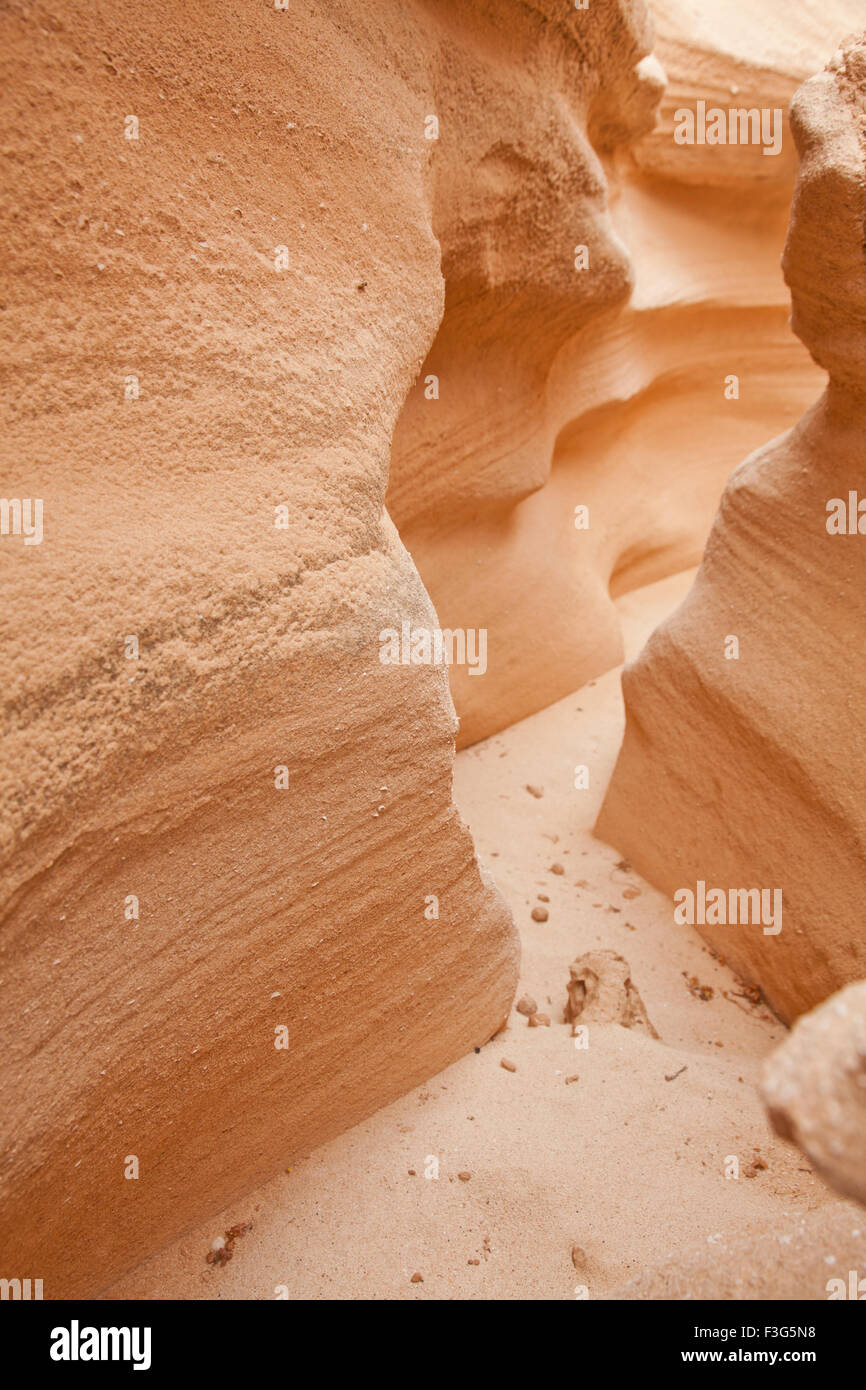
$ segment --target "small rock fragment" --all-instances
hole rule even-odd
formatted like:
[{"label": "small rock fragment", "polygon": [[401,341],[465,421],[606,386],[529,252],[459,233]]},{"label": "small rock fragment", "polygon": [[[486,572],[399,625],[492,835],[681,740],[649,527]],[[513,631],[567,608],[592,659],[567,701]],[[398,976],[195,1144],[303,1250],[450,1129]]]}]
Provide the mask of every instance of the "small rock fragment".
[{"label": "small rock fragment", "polygon": [[657,1039],[659,1035],[649,1019],[641,997],[631,978],[630,967],[627,961],[617,953],[609,950],[598,950],[586,953],[571,963],[564,1020],[572,1025],[573,1034],[578,1026],[593,1022],[615,1023],[624,1027],[642,1029]]},{"label": "small rock fragment", "polygon": [[207,1263],[221,1268],[233,1258],[236,1241],[252,1229],[252,1221],[236,1223],[225,1231],[225,1235],[215,1238],[206,1257]]},{"label": "small rock fragment", "polygon": [[544,788],[536,785],[526,784],[525,788],[531,795],[537,799],[543,798],[544,793]]},{"label": "small rock fragment", "polygon": [[798,1145],[823,1178],[845,1196],[866,1204],[866,980],[846,986],[796,1022],[790,1034],[765,1064],[762,1090],[772,1126],[782,1138]]},{"label": "small rock fragment", "polygon": [[506,1058],[502,1058],[500,1062],[500,1066],[510,1072],[516,1072],[517,1068],[516,1064]]},{"label": "small rock fragment", "polygon": [[411,1277],[410,1283],[416,1284],[424,1282],[422,1274],[416,1271]]},{"label": "small rock fragment", "polygon": [[549,914],[547,909],[543,907],[534,907],[531,912],[531,919],[537,922],[544,922],[548,920]]},{"label": "small rock fragment", "polygon": [[458,1172],[458,1177],[460,1181],[464,1182],[468,1182],[471,1178],[471,1173],[465,1170]]},{"label": "small rock fragment", "polygon": [[754,1179],[759,1171],[767,1170],[768,1166],[766,1162],[760,1155],[756,1154],[751,1163],[743,1169],[743,1176],[748,1179]]},{"label": "small rock fragment", "polygon": [[528,1017],[537,1012],[537,1005],[534,999],[528,995],[524,995],[517,1001],[516,1008],[518,1012]]},{"label": "small rock fragment", "polygon": [[528,1018],[528,1026],[533,1028],[540,1027],[549,1027],[551,1022],[549,1016],[544,1013],[535,1013]]},{"label": "small rock fragment", "polygon": [[585,1269],[587,1262],[587,1258],[583,1249],[576,1244],[572,1244],[571,1257],[573,1265],[577,1269]]},{"label": "small rock fragment", "polygon": [[564,875],[565,869],[561,863],[557,862],[550,866],[550,872],[556,875]]},{"label": "small rock fragment", "polygon": [[579,1074],[575,1073],[570,1075],[565,1078],[565,1084],[571,1084],[579,1081]]},{"label": "small rock fragment", "polygon": [[689,976],[687,972],[683,971],[682,974],[686,981],[689,990],[693,996],[705,1002],[711,1000],[714,995],[714,991],[713,987],[701,984],[696,976]]}]

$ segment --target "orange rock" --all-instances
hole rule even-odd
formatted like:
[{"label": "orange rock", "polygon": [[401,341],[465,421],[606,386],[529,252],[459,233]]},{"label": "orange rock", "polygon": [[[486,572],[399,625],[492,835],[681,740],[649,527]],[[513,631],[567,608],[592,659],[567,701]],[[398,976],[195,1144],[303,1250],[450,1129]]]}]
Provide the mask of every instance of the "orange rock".
[{"label": "orange rock", "polygon": [[[862,105],[866,97],[866,42],[854,40],[799,91],[790,110],[801,162],[784,259],[795,330],[830,377],[830,386],[797,426],[749,457],[727,485],[700,571],[686,600],[656,632],[623,678],[627,717],[625,740],[597,824],[597,834],[616,845],[648,880],[679,899],[687,914],[702,885],[721,892],[724,913],[691,913],[701,933],[787,1022],[866,972],[866,858],[861,850],[866,838],[866,753],[856,712],[866,706],[866,667],[857,659],[866,639],[866,550],[861,538],[832,532],[832,505],[862,473],[866,402],[866,276],[863,260],[862,190],[866,171],[862,133]],[[754,892],[759,905],[741,920],[738,899]]]},{"label": "orange rock", "polygon": [[[440,109],[452,169],[471,136],[470,108],[459,136],[439,17],[394,0],[293,11],[215,1],[204,47],[200,19],[181,3],[109,7],[69,0],[56,41],[82,54],[70,89],[44,31],[16,9],[2,13],[4,149],[26,173],[7,189],[1,210],[7,263],[21,268],[4,316],[15,418],[4,432],[5,474],[45,506],[41,545],[3,534],[3,678],[7,710],[0,761],[0,909],[3,953],[0,1145],[4,1151],[4,1262],[44,1277],[45,1298],[87,1296],[184,1230],[465,1054],[509,1013],[517,976],[517,933],[450,800],[456,720],[444,668],[381,662],[383,628],[437,625],[432,603],[383,505],[393,430],[407,391],[436,334],[445,293],[431,197],[439,151],[423,132],[426,113]],[[46,120],[63,105],[63,157],[40,119],[23,115],[31,82]],[[123,102],[106,51],[137,73]],[[287,93],[301,93],[305,118],[286,131]],[[139,1160],[139,1181],[124,1177],[128,1154]],[[312,185],[329,188],[323,206],[309,202]],[[475,58],[458,75],[469,93]]]}]

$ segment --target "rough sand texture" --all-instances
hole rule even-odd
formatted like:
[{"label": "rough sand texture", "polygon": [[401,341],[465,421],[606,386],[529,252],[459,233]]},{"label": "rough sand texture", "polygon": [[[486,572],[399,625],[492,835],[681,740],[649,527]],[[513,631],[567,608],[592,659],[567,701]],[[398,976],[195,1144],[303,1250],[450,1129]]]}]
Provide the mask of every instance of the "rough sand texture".
[{"label": "rough sand texture", "polygon": [[[693,1290],[709,1287],[720,1250],[751,1233],[795,1234],[804,1218],[828,1240],[849,1230],[843,1204],[827,1192],[797,1151],[771,1134],[757,1090],[760,1062],[785,1032],[761,1004],[752,1004],[691,928],[673,928],[670,904],[591,835],[590,827],[621,736],[623,718],[617,671],[457,758],[456,799],[519,924],[524,952],[518,996],[529,994],[552,1023],[533,1029],[515,1008],[503,1035],[292,1167],[291,1171],[202,1226],[108,1292],[116,1297],[273,1298],[281,1285],[292,1298],[574,1298],[576,1287],[603,1298],[672,1255],[694,1267]],[[624,956],[661,1040],[616,1025],[590,1024],[588,1049],[578,1050],[564,1015],[570,964],[579,953],[611,949]],[[680,576],[619,601],[629,650],[635,651],[652,625],[679,599],[689,579]],[[748,1277],[755,1296],[774,1297],[784,1285],[780,1260],[760,1244]],[[254,1221],[225,1268],[206,1265],[210,1243],[233,1223]],[[573,789],[573,766],[580,761],[592,766],[589,791]],[[530,919],[541,893],[549,898],[546,923]],[[800,1281],[801,1296],[827,1297],[823,1287]],[[725,1162],[736,1155],[741,1178],[725,1179]],[[439,1180],[423,1176],[432,1156],[439,1161]]]},{"label": "rough sand texture", "polygon": [[[628,718],[624,744],[597,829],[666,892],[759,888],[782,896],[781,931],[767,934],[762,924],[716,924],[710,915],[702,931],[766,996],[783,1019],[790,1020],[866,972],[866,819],[863,720],[866,686],[862,657],[866,618],[866,552],[855,509],[863,490],[866,411],[866,266],[863,233],[866,218],[866,44],[854,42],[825,71],[802,86],[791,112],[802,160],[783,267],[792,293],[794,327],[832,379],[826,392],[795,428],[747,459],[729,482],[693,590],[623,677]],[[847,526],[852,493],[855,501],[854,534],[836,534],[831,499],[842,499]]]}]

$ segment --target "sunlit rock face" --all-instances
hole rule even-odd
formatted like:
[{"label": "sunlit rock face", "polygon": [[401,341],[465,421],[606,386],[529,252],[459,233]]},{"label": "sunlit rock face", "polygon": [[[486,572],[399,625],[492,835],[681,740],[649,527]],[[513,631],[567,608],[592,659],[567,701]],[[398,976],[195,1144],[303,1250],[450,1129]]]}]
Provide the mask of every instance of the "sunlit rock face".
[{"label": "sunlit rock face", "polygon": [[[696,925],[719,951],[762,991],[783,1019],[790,1020],[866,972],[866,937],[861,909],[866,887],[863,722],[866,681],[859,659],[866,631],[866,523],[864,429],[866,422],[866,266],[863,249],[866,220],[866,46],[853,41],[796,94],[791,117],[802,161],[783,264],[792,295],[794,327],[830,376],[829,388],[796,427],[747,459],[727,487],[696,582],[685,603],[656,633],[622,679],[627,708],[626,737],[596,830],[619,847],[649,879],[684,902],[693,893]],[[782,908],[731,923],[731,894],[757,889]]]},{"label": "sunlit rock face", "polygon": [[121,7],[73,0],[65,6],[11,4],[3,10],[7,388],[3,497],[41,501],[42,535],[2,534],[4,698],[0,896],[3,1272],[39,1275],[46,1297],[87,1294],[188,1226],[489,1038],[507,1012],[517,974],[516,934],[502,899],[478,869],[471,840],[450,799],[455,718],[444,667],[384,665],[378,634],[398,616],[431,629],[437,621],[419,576],[383,507],[392,431],[406,393],[437,332],[443,296],[424,118],[437,107],[439,21],[424,8],[406,3],[210,6],[207,17],[180,2]]},{"label": "sunlit rock face", "polygon": [[[23,504],[0,536],[4,710],[0,767],[0,1184],[8,1267],[42,1278],[46,1297],[87,1295],[194,1223],[488,1039],[507,1013],[518,971],[515,929],[451,801],[456,700],[465,742],[539,707],[618,660],[621,644],[610,596],[695,560],[730,464],[800,411],[804,387],[821,376],[791,339],[771,267],[790,182],[784,155],[743,164],[673,156],[672,134],[652,131],[665,82],[640,0],[575,7],[522,0],[335,0],[197,8],[166,0],[140,6],[14,0],[3,8],[5,342],[4,500]],[[660,8],[660,54],[675,88],[703,49],[686,16]],[[485,639],[484,659],[446,669],[427,655],[440,624]],[[769,91],[779,65],[760,59],[753,91]],[[733,405],[723,393],[730,372],[747,384]],[[732,178],[743,209],[721,199]]]},{"label": "sunlit rock face", "polygon": [[[637,6],[526,7],[520,30],[498,21],[504,5],[465,6],[475,17],[471,44],[446,21],[454,6],[430,6],[442,18],[442,65],[449,77],[439,100],[440,136],[433,153],[434,221],[446,283],[445,317],[398,422],[387,502],[446,628],[487,631],[487,669],[483,681],[461,664],[450,675],[465,745],[556,700],[623,658],[614,597],[694,563],[700,558],[726,479],[745,455],[795,422],[823,387],[824,375],[789,328],[789,302],[779,265],[797,162],[786,111],[793,92],[857,23],[859,0],[828,0],[819,21],[781,2],[751,8],[710,0],[661,0],[653,6],[656,45]],[[706,112],[765,110],[769,141],[716,144],[678,142],[684,111],[695,119],[701,102]],[[490,119],[466,128],[480,92]]]}]

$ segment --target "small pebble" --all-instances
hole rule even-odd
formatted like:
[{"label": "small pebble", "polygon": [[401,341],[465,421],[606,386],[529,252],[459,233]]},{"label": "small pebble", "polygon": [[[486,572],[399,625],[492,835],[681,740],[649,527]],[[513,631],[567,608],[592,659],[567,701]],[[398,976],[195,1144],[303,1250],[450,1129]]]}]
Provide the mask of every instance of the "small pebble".
[{"label": "small pebble", "polygon": [[465,1170],[459,1172],[458,1175],[459,1180],[463,1182],[468,1182],[471,1178],[471,1173]]},{"label": "small pebble", "polygon": [[537,799],[543,798],[544,793],[543,787],[529,784],[526,784],[526,789],[531,795]]},{"label": "small pebble", "polygon": [[569,1084],[574,1083],[579,1081],[579,1074],[571,1074],[565,1078],[565,1084]]},{"label": "small pebble", "polygon": [[510,1072],[516,1072],[517,1068],[516,1064],[506,1058],[502,1058],[500,1062],[500,1066]]},{"label": "small pebble", "polygon": [[582,1248],[575,1244],[571,1248],[571,1257],[573,1265],[577,1269],[582,1269],[586,1267],[587,1260],[586,1255]]},{"label": "small pebble", "polygon": [[416,1271],[411,1277],[410,1283],[416,1284],[424,1282],[422,1274]]},{"label": "small pebble", "polygon": [[549,1027],[551,1021],[548,1015],[544,1013],[534,1013],[528,1020],[528,1027]]},{"label": "small pebble", "polygon": [[516,1008],[518,1012],[528,1017],[537,1012],[537,1005],[534,999],[528,995],[523,995],[517,1003]]},{"label": "small pebble", "polygon": [[467,1263],[471,1266],[478,1266],[481,1262],[477,1259],[469,1259]]},{"label": "small pebble", "polygon": [[544,894],[540,893],[537,895],[537,899],[542,902],[546,903],[550,901],[549,895]]},{"label": "small pebble", "polygon": [[564,875],[565,869],[561,863],[557,862],[552,864],[549,871],[556,875]]},{"label": "small pebble", "polygon": [[549,914],[547,909],[543,907],[534,907],[531,912],[531,919],[537,922],[544,922],[548,920]]}]

